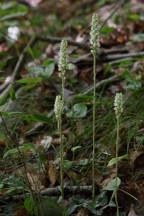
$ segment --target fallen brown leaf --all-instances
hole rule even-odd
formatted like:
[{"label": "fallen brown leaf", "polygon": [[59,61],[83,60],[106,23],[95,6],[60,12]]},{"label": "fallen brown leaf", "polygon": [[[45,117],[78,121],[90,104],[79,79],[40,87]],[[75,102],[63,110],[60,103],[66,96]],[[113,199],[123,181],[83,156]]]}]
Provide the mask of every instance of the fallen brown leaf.
[{"label": "fallen brown leaf", "polygon": [[50,183],[50,187],[53,187],[55,185],[57,178],[56,170],[53,164],[51,163],[49,163],[48,175]]},{"label": "fallen brown leaf", "polygon": [[128,216],[137,216],[134,210],[134,205],[132,203],[130,209]]},{"label": "fallen brown leaf", "polygon": [[74,216],[88,216],[89,214],[88,213],[88,209],[82,208],[81,208],[77,214]]}]

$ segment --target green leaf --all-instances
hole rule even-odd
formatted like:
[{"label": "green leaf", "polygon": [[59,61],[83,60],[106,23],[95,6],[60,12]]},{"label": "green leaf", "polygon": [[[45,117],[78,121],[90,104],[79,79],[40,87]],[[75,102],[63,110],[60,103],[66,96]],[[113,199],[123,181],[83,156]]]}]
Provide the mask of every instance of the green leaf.
[{"label": "green leaf", "polygon": [[113,165],[117,163],[115,162],[119,162],[119,161],[124,159],[128,159],[128,154],[126,154],[117,158],[112,158],[109,162],[107,166],[108,166],[108,167]]},{"label": "green leaf", "polygon": [[108,34],[114,31],[114,27],[104,26],[102,29],[102,33],[107,34]]},{"label": "green leaf", "polygon": [[45,63],[46,67],[45,65],[45,70],[43,67],[37,66],[33,66],[29,68],[28,69],[30,73],[34,73],[35,74],[39,77],[49,78],[53,73],[55,68],[55,66],[54,62],[49,61],[49,62],[48,64],[48,60],[46,65],[46,61]]},{"label": "green leaf", "polygon": [[13,88],[11,88],[9,94],[10,92],[10,96],[13,101],[17,100],[16,99],[15,92]]},{"label": "green leaf", "polygon": [[133,38],[132,36],[132,41],[139,42],[140,42],[144,41],[144,33],[140,33],[136,34]]},{"label": "green leaf", "polygon": [[10,117],[23,115],[23,113],[21,112],[9,112],[11,113],[5,112],[1,112],[1,115],[6,117]]},{"label": "green leaf", "polygon": [[7,190],[5,194],[5,195],[9,194],[14,191],[18,190],[22,190],[25,189],[21,186],[17,186],[19,187],[12,187]]},{"label": "green leaf", "polygon": [[80,56],[80,54],[76,53],[72,54],[71,53],[70,58],[79,58]]},{"label": "green leaf", "polygon": [[24,88],[25,92],[26,91],[30,90],[36,87],[37,85],[37,83],[32,83],[34,84],[27,84]]},{"label": "green leaf", "polygon": [[38,78],[27,78],[16,81],[19,83],[25,84],[34,83],[38,83],[42,81],[42,78],[40,77]]},{"label": "green leaf", "polygon": [[35,113],[36,114],[30,114],[26,115],[24,119],[29,122],[32,121],[36,122],[40,122],[48,124],[50,123],[50,119],[44,115],[43,114],[39,114]]},{"label": "green leaf", "polygon": [[64,167],[68,169],[70,169],[73,165],[73,161],[65,160],[64,161]]},{"label": "green leaf", "polygon": [[5,153],[3,156],[3,158],[5,158],[9,156],[17,153],[18,155],[20,151],[34,150],[32,151],[36,152],[36,150],[33,144],[32,143],[28,143],[22,146],[17,147],[19,148],[14,148],[9,150],[6,152]]},{"label": "green leaf", "polygon": [[82,159],[81,161],[80,159],[79,165],[83,166],[88,165],[89,161],[88,159]]},{"label": "green leaf", "polygon": [[76,147],[72,147],[71,150],[73,152],[74,152],[81,148],[81,146],[74,146]]},{"label": "green leaf", "polygon": [[18,151],[18,148],[14,148],[9,150],[6,152],[5,153],[3,156],[3,158],[5,158],[9,156],[19,152],[20,149],[20,152],[23,148],[23,146],[20,146]]},{"label": "green leaf", "polygon": [[3,95],[0,99],[0,106],[5,104],[7,97],[9,93],[8,91],[7,93]]},{"label": "green leaf", "polygon": [[28,54],[32,56],[33,59],[38,59],[39,58],[41,54],[39,49],[35,47],[31,48],[32,47],[28,47],[26,51],[27,51]]},{"label": "green leaf", "polygon": [[111,71],[112,67],[112,65],[110,64],[108,64],[105,69],[104,71],[104,75],[105,75]]},{"label": "green leaf", "polygon": [[122,68],[124,66],[129,66],[133,64],[133,62],[129,60],[124,60],[123,62],[122,60],[118,66],[120,68]]},{"label": "green leaf", "polygon": [[106,205],[108,202],[107,192],[106,191],[102,191],[101,193],[97,195],[93,201],[88,204],[88,208],[91,212],[93,209],[96,209],[100,207],[106,206]]},{"label": "green leaf", "polygon": [[87,106],[85,104],[81,103],[77,104],[75,104],[69,112],[66,113],[67,117],[72,118],[82,118],[86,116],[87,114]]},{"label": "green leaf", "polygon": [[[117,189],[116,186],[116,178],[112,180],[107,186],[103,188],[103,190],[112,191],[116,190]],[[121,183],[121,181],[119,177],[117,177],[117,186],[118,188]]]},{"label": "green leaf", "polygon": [[2,21],[15,18],[17,17],[26,15],[28,12],[28,7],[22,4],[19,4],[15,2],[10,2],[12,3],[1,4],[0,7],[1,5],[0,14],[0,21]]},{"label": "green leaf", "polygon": [[135,20],[140,20],[141,18],[142,17],[138,14],[130,14],[129,17],[130,19]]},{"label": "green leaf", "polygon": [[73,98],[84,100],[86,101],[93,100],[93,96],[83,95],[73,95]]},{"label": "green leaf", "polygon": [[27,211],[32,214],[35,212],[36,205],[32,197],[28,197],[26,198],[25,198],[24,202],[24,206]]},{"label": "green leaf", "polygon": [[55,60],[50,58],[48,59],[43,61],[42,65],[44,66],[42,67],[45,67],[52,63],[55,63]]},{"label": "green leaf", "polygon": [[43,77],[48,78],[53,74],[55,68],[55,64],[54,63],[50,63],[52,64],[47,65],[45,69],[45,74],[44,72]]},{"label": "green leaf", "polygon": [[[62,205],[61,206],[57,204],[57,202],[56,201],[51,199],[52,198],[45,197],[47,198],[41,198],[40,205],[41,203],[40,210],[40,214],[37,215],[41,215],[54,216],[62,216],[64,215]],[[39,205],[38,206],[39,208]]]},{"label": "green leaf", "polygon": [[28,71],[31,73],[33,73],[37,75],[37,76],[41,76],[44,72],[44,69],[42,67],[38,66],[32,66],[28,68]]},{"label": "green leaf", "polygon": [[25,145],[24,143],[23,150],[31,150],[35,152],[37,151],[34,144],[32,143],[26,143]]},{"label": "green leaf", "polygon": [[130,80],[127,85],[127,89],[132,90],[134,90],[142,88],[142,84],[140,80]]},{"label": "green leaf", "polygon": [[6,65],[7,64],[7,60],[4,60],[0,62],[0,72],[2,72],[2,71]]}]

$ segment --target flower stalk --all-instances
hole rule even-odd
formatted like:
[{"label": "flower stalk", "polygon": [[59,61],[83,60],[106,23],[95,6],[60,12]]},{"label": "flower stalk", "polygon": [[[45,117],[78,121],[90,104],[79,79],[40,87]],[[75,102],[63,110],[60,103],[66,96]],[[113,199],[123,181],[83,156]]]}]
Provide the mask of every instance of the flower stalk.
[{"label": "flower stalk", "polygon": [[93,55],[93,72],[94,82],[93,99],[93,142],[92,159],[92,197],[94,200],[95,196],[95,129],[96,111],[96,58],[97,50],[100,46],[99,39],[99,19],[97,15],[98,14],[93,14],[92,19],[91,30],[90,35],[91,51]]},{"label": "flower stalk", "polygon": [[60,95],[56,97],[54,110],[56,117],[58,125],[58,130],[60,137],[60,178],[61,194],[63,200],[64,198],[64,182],[63,171],[64,167],[63,162],[64,148],[63,144],[62,127],[62,116],[64,108],[64,93],[65,79],[65,75],[67,67],[67,42],[66,40],[62,40],[60,47],[60,53],[58,67],[59,73],[60,71],[59,75],[62,81],[62,96],[60,96]]},{"label": "flower stalk", "polygon": [[123,100],[122,93],[117,93],[115,97],[114,103],[114,107],[116,118],[117,123],[116,124],[117,135],[116,140],[116,185],[115,194],[115,198],[117,209],[117,216],[119,216],[119,208],[117,195],[118,187],[118,156],[119,146],[118,148],[119,142],[119,135],[120,121],[120,117],[123,111]]},{"label": "flower stalk", "polygon": [[64,103],[63,105],[63,100],[62,100],[60,95],[59,95],[57,96],[56,97],[54,108],[54,110],[58,126],[58,130],[60,138],[60,180],[61,194],[63,200],[64,198],[64,185],[63,170],[63,146],[62,131],[62,117],[63,109]]}]

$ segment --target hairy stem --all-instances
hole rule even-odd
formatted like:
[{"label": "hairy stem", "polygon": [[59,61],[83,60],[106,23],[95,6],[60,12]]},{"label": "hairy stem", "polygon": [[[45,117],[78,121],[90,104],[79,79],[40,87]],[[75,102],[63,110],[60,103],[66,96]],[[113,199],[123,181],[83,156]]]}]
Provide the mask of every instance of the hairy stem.
[{"label": "hairy stem", "polygon": [[117,216],[119,216],[119,208],[117,196],[118,186],[118,181],[117,183],[118,177],[118,151],[119,137],[119,117],[117,117],[117,131],[116,146],[116,185],[115,194],[115,198],[117,209]]},{"label": "hairy stem", "polygon": [[64,104],[64,88],[65,82],[65,78],[63,76],[62,81],[62,100]]},{"label": "hairy stem", "polygon": [[93,145],[92,160],[92,199],[96,198],[95,197],[95,127],[96,111],[96,54],[93,54],[93,69],[94,83],[93,98]]},{"label": "hairy stem", "polygon": [[62,129],[62,119],[61,114],[58,121],[58,127],[60,138],[60,179],[61,193],[62,199],[64,199],[64,187],[63,172],[63,144]]}]

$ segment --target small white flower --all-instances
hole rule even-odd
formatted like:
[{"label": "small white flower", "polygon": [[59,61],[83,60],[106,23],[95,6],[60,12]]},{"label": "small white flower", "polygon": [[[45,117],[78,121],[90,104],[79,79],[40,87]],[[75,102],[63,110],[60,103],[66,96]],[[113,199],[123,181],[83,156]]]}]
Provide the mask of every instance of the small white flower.
[{"label": "small white flower", "polygon": [[13,27],[9,27],[8,30],[8,36],[11,40],[15,41],[18,40],[18,39],[20,32],[19,28],[16,26],[11,26]]},{"label": "small white flower", "polygon": [[56,95],[55,105],[54,106],[54,110],[56,117],[57,121],[61,115],[63,111],[63,107],[64,105],[60,95],[58,95],[57,97]]},{"label": "small white flower", "polygon": [[122,93],[116,93],[115,99],[114,102],[114,108],[116,116],[116,118],[119,118],[121,114],[123,111],[123,98]]},{"label": "small white flower", "polygon": [[65,79],[65,74],[67,67],[67,41],[66,40],[62,40],[60,48],[60,54],[58,68],[60,72],[60,77],[63,79]]},{"label": "small white flower", "polygon": [[100,38],[99,29],[99,18],[97,14],[93,14],[92,19],[91,27],[90,38],[90,42],[92,46],[92,53],[95,53],[97,48],[101,47],[100,46],[100,41],[99,43]]}]

